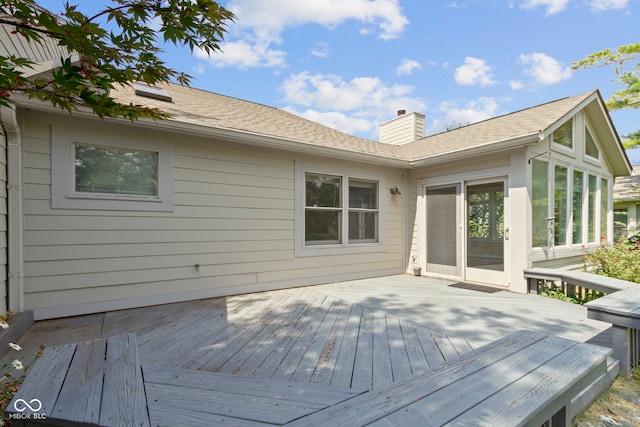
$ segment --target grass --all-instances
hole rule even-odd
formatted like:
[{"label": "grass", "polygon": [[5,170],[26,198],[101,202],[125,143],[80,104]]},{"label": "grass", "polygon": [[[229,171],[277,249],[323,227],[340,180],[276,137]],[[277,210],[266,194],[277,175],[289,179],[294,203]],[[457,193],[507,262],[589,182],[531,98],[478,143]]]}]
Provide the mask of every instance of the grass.
[{"label": "grass", "polygon": [[609,390],[601,395],[584,413],[574,419],[572,423],[573,427],[608,427],[612,426],[621,427],[629,427],[640,426],[640,367],[636,367],[628,378],[620,376],[614,382]]}]

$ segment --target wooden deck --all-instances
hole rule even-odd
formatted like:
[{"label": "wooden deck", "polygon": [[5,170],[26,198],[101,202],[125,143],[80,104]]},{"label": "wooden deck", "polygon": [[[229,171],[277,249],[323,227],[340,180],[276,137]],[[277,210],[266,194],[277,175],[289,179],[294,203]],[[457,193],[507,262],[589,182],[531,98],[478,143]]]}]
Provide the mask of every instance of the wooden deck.
[{"label": "wooden deck", "polygon": [[393,382],[457,357],[473,348],[468,342],[404,319],[388,315],[383,311],[347,302],[325,294],[314,287],[307,287],[119,311],[106,313],[99,323],[97,315],[37,322],[20,343],[28,351],[40,342],[50,346],[132,332],[137,335],[139,355],[143,364],[173,368],[192,369],[260,378],[359,389],[368,389]]},{"label": "wooden deck", "polygon": [[[188,410],[169,419],[166,411],[172,399],[178,407],[190,408],[189,390],[199,383],[199,396],[206,395],[212,412],[219,404],[217,421],[237,425],[249,425],[253,422],[281,424],[359,396],[369,390],[383,390],[400,383],[408,384],[418,375],[456,360],[496,336],[500,337],[521,329],[545,329],[545,322],[533,319],[521,324],[512,318],[525,306],[550,304],[555,319],[577,319],[581,313],[563,313],[554,306],[560,302],[537,296],[516,296],[504,291],[492,294],[449,286],[451,282],[426,280],[409,276],[394,277],[217,298],[46,321],[36,322],[19,342],[27,352],[39,345],[54,346],[132,333],[136,336],[136,357],[144,374],[147,401],[153,425],[195,425],[198,411]],[[287,409],[278,420],[269,418],[273,408],[259,412],[261,402],[277,400],[279,395]],[[586,321],[586,314],[579,328],[586,339],[607,328],[606,323]],[[458,309],[449,315],[437,310],[436,298],[446,298],[446,304],[457,305]],[[81,354],[90,354],[94,347],[78,344]],[[480,301],[491,305],[491,310],[473,306]],[[459,316],[464,328],[450,321],[451,316]],[[246,418],[247,402],[251,403],[252,418]],[[460,334],[444,333],[447,324]],[[569,304],[560,303],[568,310],[576,309]],[[575,331],[576,325],[567,325],[567,331]],[[236,397],[232,387],[239,387]]]}]

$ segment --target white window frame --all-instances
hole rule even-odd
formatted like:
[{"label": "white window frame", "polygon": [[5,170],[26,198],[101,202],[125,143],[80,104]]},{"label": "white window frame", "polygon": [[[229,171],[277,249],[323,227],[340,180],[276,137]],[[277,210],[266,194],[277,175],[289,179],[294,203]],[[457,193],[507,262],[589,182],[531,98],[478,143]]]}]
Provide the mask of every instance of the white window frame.
[{"label": "white window frame", "polygon": [[[326,165],[296,161],[296,183],[295,224],[295,254],[300,257],[307,256],[332,255],[379,252],[386,252],[386,202],[385,197],[387,187],[385,178],[368,170],[356,168],[352,166]],[[307,245],[305,241],[306,173],[341,177],[342,183],[341,189],[342,211],[342,243],[319,244],[318,243]],[[348,201],[349,179],[374,182],[378,182],[378,242],[349,242],[349,208]]]},{"label": "white window frame", "polygon": [[[75,131],[71,129],[54,127],[52,134],[52,173],[52,208],[57,209],[116,210],[149,211],[173,211],[173,144],[166,142],[142,142],[132,138],[117,136],[103,139],[87,131]],[[75,187],[75,144],[103,147],[145,151],[158,153],[158,181],[157,196],[152,196],[121,194],[76,192]]]},{"label": "white window frame", "polygon": [[[567,195],[567,223],[565,232],[566,243],[562,245],[555,245],[555,238],[550,240],[551,246],[531,246],[532,253],[541,253],[548,251],[583,250],[583,248],[597,246],[600,242],[599,238],[603,221],[605,222],[607,240],[611,236],[612,228],[612,177],[599,172],[582,168],[555,158],[549,158],[549,160],[540,160],[548,163],[548,218],[553,217],[555,212],[555,169],[556,165],[568,168]],[[573,224],[575,220],[573,216],[573,178],[575,170],[583,173],[582,213],[580,213],[582,221],[582,243],[573,242]],[[595,177],[597,183],[594,200],[594,233],[596,242],[589,241],[589,176]],[[608,198],[605,202],[608,206],[606,218],[602,218],[601,210],[602,202],[602,180],[607,180]],[[533,179],[531,174],[531,181],[530,186],[533,186]]]}]

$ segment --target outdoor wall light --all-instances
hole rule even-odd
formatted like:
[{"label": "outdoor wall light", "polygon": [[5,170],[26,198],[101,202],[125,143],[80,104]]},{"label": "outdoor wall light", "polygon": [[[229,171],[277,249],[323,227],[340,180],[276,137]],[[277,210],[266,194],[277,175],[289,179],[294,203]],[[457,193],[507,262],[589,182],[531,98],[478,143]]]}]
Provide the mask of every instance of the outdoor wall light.
[{"label": "outdoor wall light", "polygon": [[399,191],[398,187],[392,187],[394,188],[390,188],[390,194],[393,196],[400,196],[401,194],[400,189]]}]

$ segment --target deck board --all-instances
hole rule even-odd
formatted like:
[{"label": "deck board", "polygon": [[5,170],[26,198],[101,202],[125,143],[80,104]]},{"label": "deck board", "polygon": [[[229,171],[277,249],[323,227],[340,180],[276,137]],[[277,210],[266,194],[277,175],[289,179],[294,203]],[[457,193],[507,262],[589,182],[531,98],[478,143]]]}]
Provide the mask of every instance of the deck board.
[{"label": "deck board", "polygon": [[352,305],[342,336],[341,344],[338,352],[334,370],[331,377],[330,384],[337,387],[343,387],[347,388],[351,386],[357,345],[357,341],[363,312],[363,307],[356,305]]},{"label": "deck board", "polygon": [[104,339],[77,343],[76,351],[58,398],[52,415],[66,414],[70,421],[98,424],[99,420],[103,385],[106,342]]},{"label": "deck board", "polygon": [[[175,408],[174,413],[185,412],[192,414],[200,414],[200,418],[221,418],[232,419],[239,424],[245,421],[280,425],[359,395],[361,392],[314,385],[253,378],[200,371],[144,366],[144,371],[146,388],[151,412],[161,409],[166,413],[168,408]],[[166,425],[170,425],[171,414],[168,419],[162,420]]]},{"label": "deck board", "polygon": [[373,354],[372,350],[373,346],[373,310],[367,308],[363,310],[358,336],[357,344],[353,368],[352,381],[351,388],[370,388],[373,381]]}]

